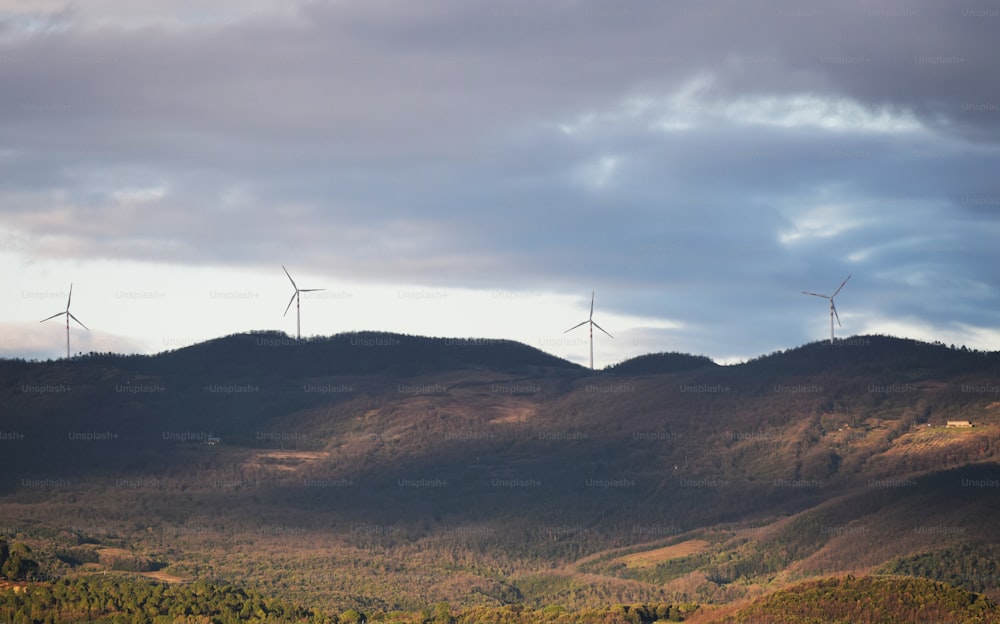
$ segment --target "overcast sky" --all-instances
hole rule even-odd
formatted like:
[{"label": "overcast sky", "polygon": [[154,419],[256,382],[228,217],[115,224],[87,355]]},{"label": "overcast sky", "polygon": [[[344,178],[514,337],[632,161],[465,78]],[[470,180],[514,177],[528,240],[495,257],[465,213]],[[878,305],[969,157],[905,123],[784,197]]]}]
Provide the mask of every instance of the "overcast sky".
[{"label": "overcast sky", "polygon": [[303,336],[376,329],[435,336],[512,338],[583,364],[588,361],[587,327],[563,331],[588,317],[591,292],[596,291],[594,320],[615,337],[594,336],[598,368],[644,352],[683,351],[731,362],[829,337],[829,304],[801,290],[828,294],[853,275],[836,299],[841,336],[882,333],[994,350],[1000,347],[1000,2],[829,0],[809,1],[443,1],[97,0],[0,0],[0,357],[65,357],[63,318],[38,322],[63,310],[73,282],[72,313],[91,330],[73,326],[73,351],[157,352],[240,331],[274,328],[295,335],[295,306],[282,317],[293,288],[280,268],[285,265],[301,287],[327,290],[301,295]]}]

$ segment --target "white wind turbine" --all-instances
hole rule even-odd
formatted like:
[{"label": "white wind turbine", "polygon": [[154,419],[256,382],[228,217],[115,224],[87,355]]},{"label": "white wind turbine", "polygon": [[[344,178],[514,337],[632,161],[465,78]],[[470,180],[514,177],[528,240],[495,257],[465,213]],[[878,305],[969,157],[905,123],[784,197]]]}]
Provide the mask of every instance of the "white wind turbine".
[{"label": "white wind turbine", "polygon": [[87,331],[90,330],[69,311],[72,294],[72,282],[69,290],[69,294],[65,311],[53,315],[39,322],[44,322],[63,315],[66,315],[66,342],[67,360],[70,356],[70,326],[69,321],[71,318]]},{"label": "white wind turbine", "polygon": [[563,333],[567,333],[583,325],[588,324],[590,325],[590,367],[592,371],[594,369],[593,350],[593,329],[595,326],[611,338],[614,338],[610,334],[593,321],[594,297],[594,291],[592,291],[592,299],[590,313],[588,319],[568,329]]},{"label": "white wind turbine", "polygon": [[297,312],[297,341],[301,341],[301,328],[300,305],[300,293],[305,292],[310,292],[321,291],[325,289],[299,289],[285,267],[282,265],[283,269],[294,288],[294,292],[290,300],[283,316],[286,316],[293,300],[296,302]]},{"label": "white wind turbine", "polygon": [[836,316],[838,326],[842,326],[839,319],[839,314],[837,313],[834,301],[834,297],[838,294],[850,278],[850,274],[841,284],[832,295],[826,295],[804,291],[801,293],[828,299],[830,303],[830,343],[834,344],[834,327],[833,323]]}]

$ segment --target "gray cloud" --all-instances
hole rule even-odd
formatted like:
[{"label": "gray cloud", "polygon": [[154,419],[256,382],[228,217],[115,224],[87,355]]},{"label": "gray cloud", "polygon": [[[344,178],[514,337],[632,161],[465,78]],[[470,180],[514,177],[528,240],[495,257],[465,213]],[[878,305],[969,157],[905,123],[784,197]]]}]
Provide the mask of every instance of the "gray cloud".
[{"label": "gray cloud", "polygon": [[[1000,192],[997,183],[1000,78],[996,64],[998,15],[971,2],[873,6],[870,2],[628,3],[429,2],[303,3],[288,6],[223,4],[213,13],[157,2],[145,17],[129,10],[117,21],[106,19],[117,2],[108,1],[67,11],[58,3],[43,4],[31,15],[0,5],[0,228],[17,236],[34,258],[101,257],[158,262],[258,266],[282,258],[363,279],[460,286],[579,290],[600,282],[618,290],[619,312],[690,319],[692,326],[740,322],[733,306],[785,323],[816,302],[799,300],[798,290],[832,288],[848,273],[858,273],[848,295],[883,315],[919,314],[926,319],[996,327],[999,280],[993,272]],[[747,338],[747,350],[782,346],[784,329]]]}]

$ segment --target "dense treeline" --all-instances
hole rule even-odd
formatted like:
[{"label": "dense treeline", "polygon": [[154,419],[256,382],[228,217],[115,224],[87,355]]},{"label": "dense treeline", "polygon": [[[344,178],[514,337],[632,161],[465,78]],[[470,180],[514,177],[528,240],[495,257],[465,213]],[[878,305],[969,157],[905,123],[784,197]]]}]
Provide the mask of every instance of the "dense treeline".
[{"label": "dense treeline", "polygon": [[[694,604],[635,604],[569,611],[556,604],[536,609],[520,605],[468,608],[457,612],[444,602],[417,611],[365,612],[353,609],[336,614],[324,614],[264,596],[252,590],[200,582],[184,585],[169,585],[116,575],[67,579],[0,591],[0,620],[6,624],[92,623],[103,624],[134,623],[158,624],[182,622],[212,624],[236,622],[289,622],[343,624],[642,624],[684,621],[699,609]],[[1000,610],[995,603],[977,594],[926,579],[880,576],[856,578],[850,576],[811,582],[771,594],[723,621],[729,624],[779,621],[792,624],[841,624],[934,622],[940,624],[984,624],[998,621]]]},{"label": "dense treeline", "polygon": [[957,546],[937,551],[901,557],[884,565],[879,571],[888,574],[906,575],[926,578],[943,582],[972,591],[980,592],[997,587],[1000,582],[1000,545],[992,544],[961,544]]},{"label": "dense treeline", "polygon": [[281,600],[267,598],[252,590],[199,582],[183,585],[170,585],[116,576],[96,576],[60,580],[50,584],[36,584],[0,592],[0,622],[15,624],[84,623],[145,623],[150,624],[184,622],[227,624],[231,622],[292,622],[338,624],[354,624],[382,622],[400,624],[535,624],[541,622],[552,624],[651,624],[657,621],[681,622],[697,609],[697,605],[618,605],[607,608],[568,611],[556,605],[537,610],[518,605],[472,608],[455,613],[446,602],[414,612],[376,612],[368,614],[352,608],[337,615],[317,613]]},{"label": "dense treeline", "polygon": [[[262,369],[273,366],[294,375],[339,374],[416,374],[481,366],[527,371],[535,367],[552,367],[569,371],[582,371],[581,367],[527,345],[506,339],[438,338],[375,331],[353,332],[306,338],[299,341],[281,332],[271,330],[235,334],[152,356],[145,356],[144,368],[155,374],[177,374],[198,377],[214,374],[213,367],[220,365],[231,371],[241,371],[256,377]],[[92,354],[88,358],[97,361],[113,362],[124,356]]]},{"label": "dense treeline", "polygon": [[785,624],[911,624],[915,622],[933,622],[937,624],[983,624],[997,622],[1000,617],[1000,608],[993,602],[977,594],[929,580],[906,577],[868,577],[856,578],[848,576],[844,578],[826,579],[775,592],[740,611],[737,615],[726,620],[727,623],[781,622]]},{"label": "dense treeline", "polygon": [[939,377],[971,370],[981,370],[985,367],[996,369],[1000,364],[1000,353],[971,350],[966,347],[947,346],[940,342],[928,343],[916,340],[882,335],[865,335],[836,340],[832,345],[827,341],[821,341],[755,358],[740,367],[758,374],[767,372],[784,373],[794,371],[798,374],[814,374],[822,372],[857,374],[910,374],[916,377],[933,375]]},{"label": "dense treeline", "polygon": [[25,544],[20,542],[9,543],[6,538],[0,537],[0,579],[15,581],[31,580],[37,577],[39,568],[38,564],[32,557],[31,549]]},{"label": "dense treeline", "polygon": [[720,366],[708,357],[674,352],[641,355],[624,361],[607,368],[606,370],[618,374],[633,374],[637,375],[666,374],[709,368],[716,368]]},{"label": "dense treeline", "polygon": [[0,592],[0,621],[13,624],[86,623],[116,623],[202,622],[216,624],[243,622],[335,622],[332,618],[324,617],[282,601],[265,597],[255,592],[239,588],[217,586],[202,582],[185,585],[171,585],[103,576],[60,580],[50,584],[35,584],[22,589]]},{"label": "dense treeline", "polygon": [[[672,605],[668,604],[644,605],[618,605],[608,608],[583,610],[571,612],[555,605],[536,610],[517,606],[469,608],[452,619],[453,624],[535,624],[539,623],[552,624],[651,624],[658,621],[681,622],[698,608],[694,605]],[[434,624],[441,624],[441,620],[435,620]]]}]

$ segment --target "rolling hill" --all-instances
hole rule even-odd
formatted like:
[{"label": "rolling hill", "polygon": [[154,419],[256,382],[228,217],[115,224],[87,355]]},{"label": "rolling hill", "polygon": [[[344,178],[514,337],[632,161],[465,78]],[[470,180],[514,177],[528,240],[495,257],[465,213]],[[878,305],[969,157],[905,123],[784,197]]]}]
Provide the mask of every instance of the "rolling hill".
[{"label": "rolling hill", "polygon": [[[516,603],[582,608],[619,602],[742,604],[809,579],[876,572],[924,575],[998,598],[1000,579],[987,570],[961,575],[954,567],[989,560],[999,529],[984,521],[999,510],[1000,355],[875,335],[811,344],[728,367],[684,353],[643,356],[602,371],[591,371],[515,342],[358,333],[296,343],[283,334],[255,333],[231,336],[156,356],[97,354],[52,362],[0,361],[0,530],[30,543],[51,575],[77,574],[102,565],[98,550],[119,548],[175,577],[241,583],[307,604],[370,608],[414,608],[444,600],[468,606]],[[946,427],[947,421],[969,421],[972,427]]]}]

